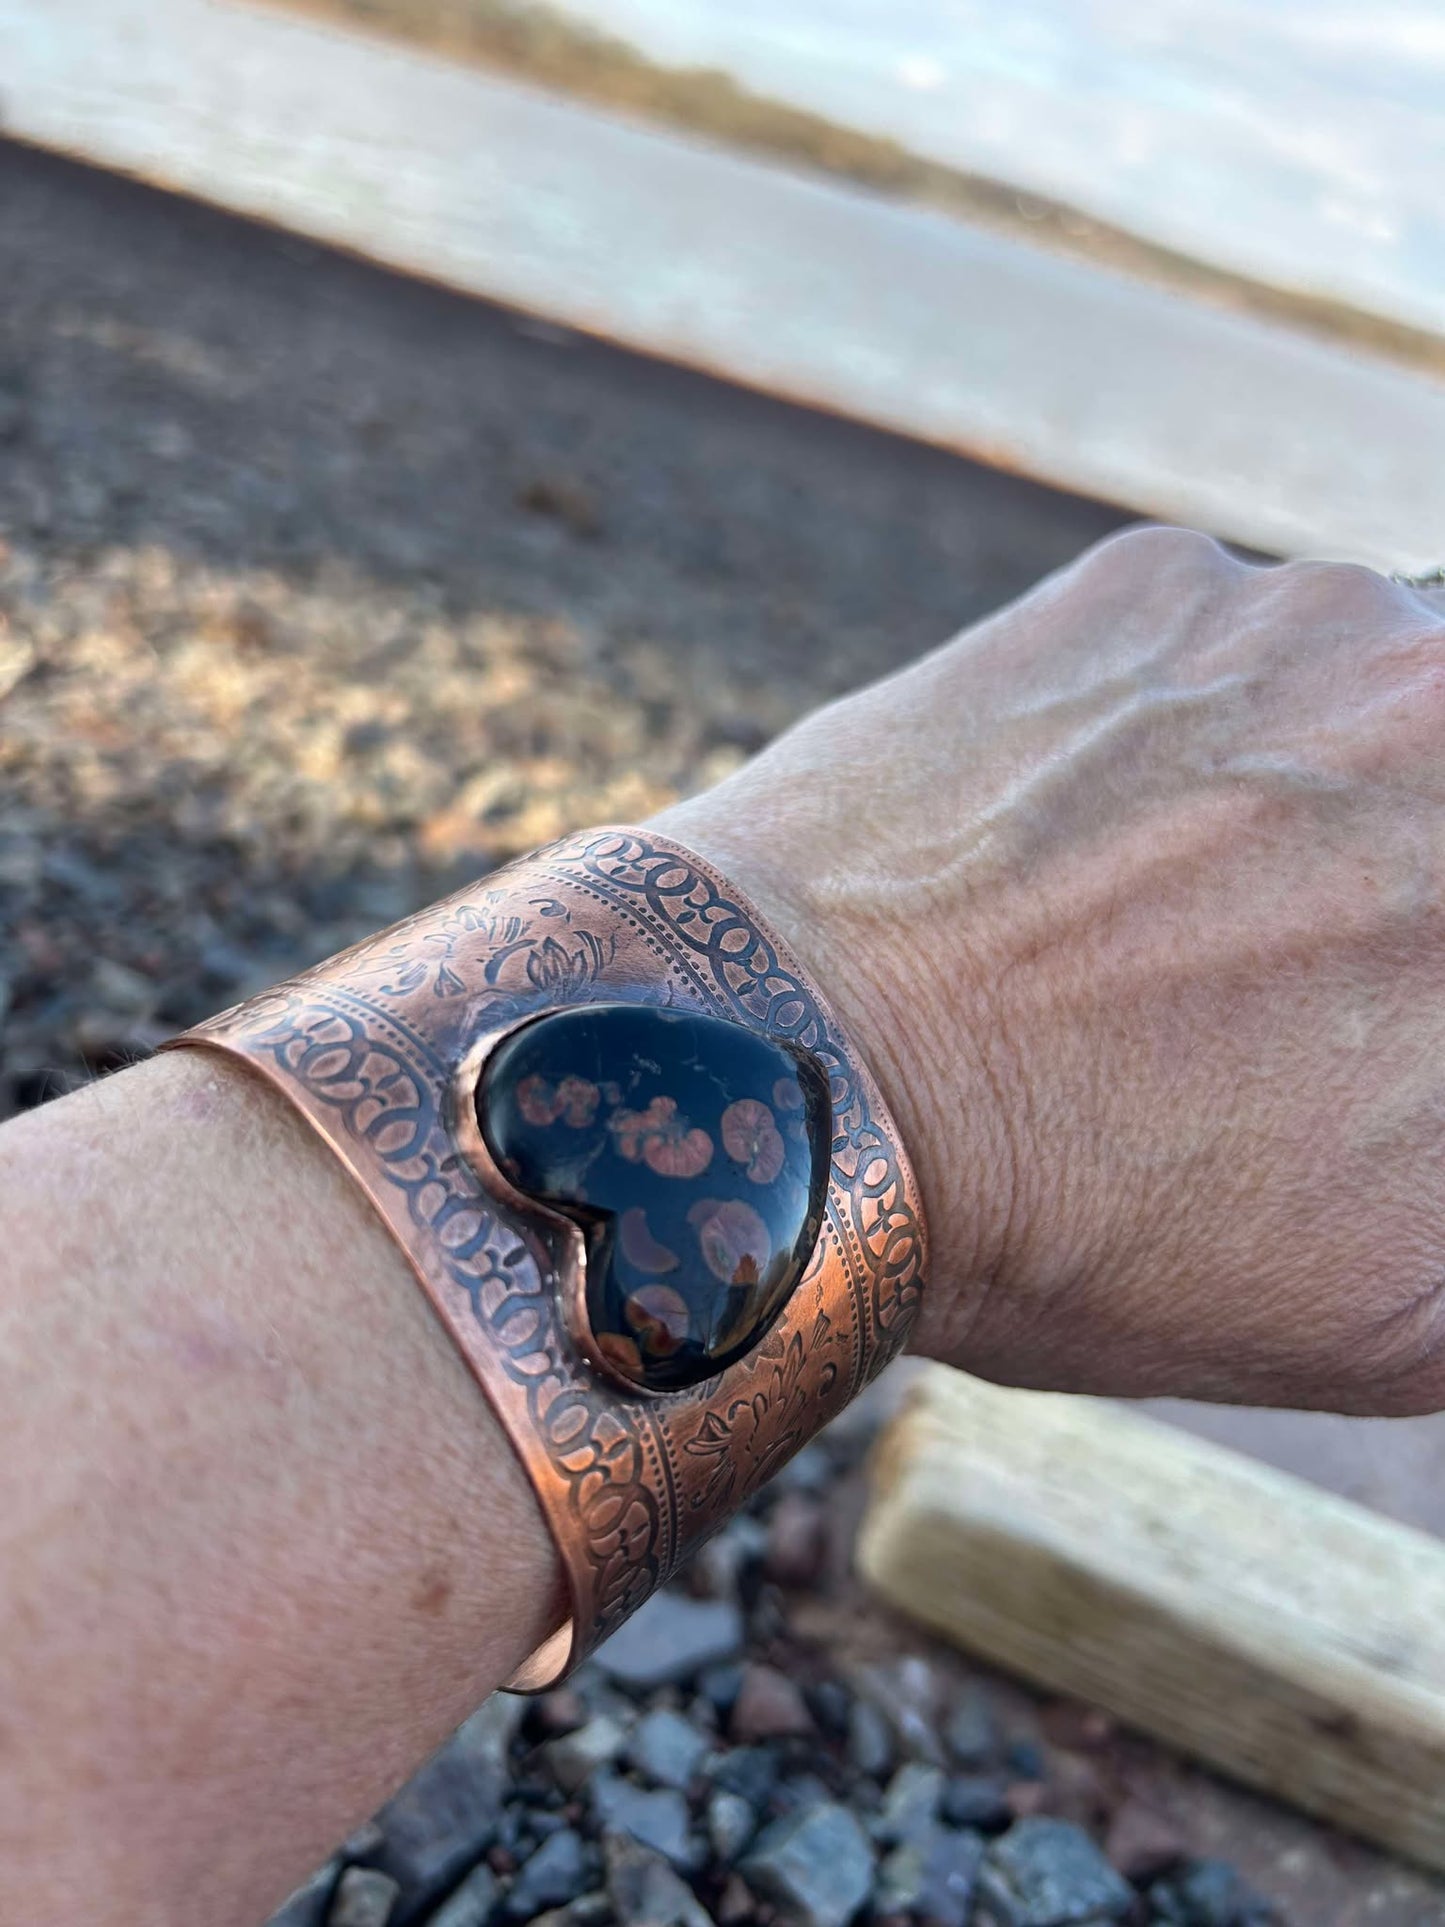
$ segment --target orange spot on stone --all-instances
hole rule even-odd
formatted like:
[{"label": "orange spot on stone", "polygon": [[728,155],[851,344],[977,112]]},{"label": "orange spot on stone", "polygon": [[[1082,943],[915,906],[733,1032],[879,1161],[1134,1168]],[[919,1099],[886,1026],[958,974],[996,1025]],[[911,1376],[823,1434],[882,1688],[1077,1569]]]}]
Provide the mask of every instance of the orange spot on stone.
[{"label": "orange spot on stone", "polygon": [[760,1184],[771,1183],[781,1171],[785,1156],[785,1148],[768,1105],[756,1099],[741,1099],[728,1106],[722,1115],[721,1134],[725,1150],[734,1161],[744,1165],[749,1179]]},{"label": "orange spot on stone", "polygon": [[532,1075],[521,1080],[516,1087],[516,1101],[522,1116],[527,1123],[539,1127],[551,1126],[558,1114],[556,1094],[550,1082],[540,1075]]},{"label": "orange spot on stone", "polygon": [[637,1345],[631,1340],[619,1334],[604,1331],[596,1334],[596,1342],[599,1350],[608,1363],[625,1376],[636,1378],[642,1373],[642,1359]]},{"label": "orange spot on stone", "polygon": [[589,1081],[574,1075],[567,1075],[557,1085],[556,1102],[564,1123],[574,1129],[584,1128],[592,1123],[595,1117],[600,1095],[598,1087]]},{"label": "orange spot on stone", "polygon": [[689,1221],[697,1233],[704,1260],[712,1274],[728,1285],[751,1282],[759,1278],[771,1255],[771,1238],[766,1225],[754,1208],[740,1200],[704,1199],[695,1204],[688,1213]]},{"label": "orange spot on stone", "polygon": [[669,1096],[654,1097],[645,1111],[618,1110],[609,1121],[609,1129],[614,1133],[619,1154],[630,1162],[644,1161],[657,1175],[690,1179],[706,1171],[713,1154],[713,1139],[703,1130],[689,1126],[687,1119],[678,1116],[676,1100]]},{"label": "orange spot on stone", "polygon": [[676,1112],[676,1101],[668,1096],[653,1097],[645,1112],[620,1108],[608,1121],[608,1128],[615,1135],[618,1153],[629,1162],[640,1162],[646,1144],[653,1136],[672,1127]]},{"label": "orange spot on stone", "polygon": [[642,1286],[624,1300],[624,1315],[643,1349],[654,1357],[668,1357],[675,1353],[687,1339],[690,1321],[686,1302],[671,1287],[661,1284]]},{"label": "orange spot on stone", "polygon": [[637,1269],[648,1272],[663,1273],[675,1270],[680,1262],[677,1254],[654,1237],[648,1225],[645,1208],[635,1205],[624,1211],[618,1221],[618,1238],[623,1257]]},{"label": "orange spot on stone", "polygon": [[658,1175],[689,1180],[700,1175],[709,1167],[713,1153],[713,1141],[705,1131],[694,1127],[678,1137],[660,1137],[649,1140],[644,1149],[644,1161]]}]

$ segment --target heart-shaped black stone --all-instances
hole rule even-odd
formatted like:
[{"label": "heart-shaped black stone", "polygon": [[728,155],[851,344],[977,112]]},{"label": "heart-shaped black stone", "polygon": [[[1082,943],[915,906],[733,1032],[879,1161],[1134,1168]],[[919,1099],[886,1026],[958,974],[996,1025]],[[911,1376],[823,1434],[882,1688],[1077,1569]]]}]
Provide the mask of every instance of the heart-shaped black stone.
[{"label": "heart-shaped black stone", "polygon": [[493,1159],[519,1192],[575,1220],[587,1238],[587,1313],[597,1347],[620,1377],[652,1391],[696,1384],[746,1353],[769,1328],[797,1282],[821,1230],[829,1166],[831,1114],[827,1078],[817,1059],[720,1018],[643,1005],[592,1003],[544,1014],[507,1037],[489,1059],[477,1095],[478,1121]]}]

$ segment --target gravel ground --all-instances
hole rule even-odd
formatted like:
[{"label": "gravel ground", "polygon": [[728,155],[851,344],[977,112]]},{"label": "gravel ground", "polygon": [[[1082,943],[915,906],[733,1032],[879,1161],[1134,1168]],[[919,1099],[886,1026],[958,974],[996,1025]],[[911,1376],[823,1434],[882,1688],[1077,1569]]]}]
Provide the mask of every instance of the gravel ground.
[{"label": "gravel ground", "polygon": [[838,1506],[869,1428],[855,1423],[809,1449],[696,1560],[684,1586],[658,1596],[563,1688],[534,1701],[496,1695],[280,1917],[287,1927],[403,1927],[425,1918],[442,1927],[545,1920],[548,1927],[742,1927],[751,1922],[843,1927],[858,1916],[891,1927],[1063,1927],[1150,1922],[1152,1927],[1265,1927],[1281,1918],[1226,1861],[1193,1857],[1163,1811],[1126,1795],[1127,1755],[1105,1718],[1056,1708],[1052,1736],[1009,1718],[991,1687],[885,1639],[870,1640],[845,1602],[850,1520]]},{"label": "gravel ground", "polygon": [[[724,773],[807,706],[909,659],[1108,531],[1110,511],[615,352],[129,185],[0,145],[0,1116],[147,1052],[169,1030],[307,963],[524,847],[591,819],[637,816]],[[546,1918],[550,1927],[935,1921],[942,1927],[1259,1927],[1267,1890],[1296,1927],[1423,1927],[1445,1919],[1438,1888],[1115,1733],[1099,1715],[1041,1702],[962,1663],[866,1604],[847,1570],[869,1421],[852,1416],[707,1552],[638,1638],[624,1635],[569,1688],[533,1703],[494,1699],[285,1912],[288,1927],[473,1927]]]}]

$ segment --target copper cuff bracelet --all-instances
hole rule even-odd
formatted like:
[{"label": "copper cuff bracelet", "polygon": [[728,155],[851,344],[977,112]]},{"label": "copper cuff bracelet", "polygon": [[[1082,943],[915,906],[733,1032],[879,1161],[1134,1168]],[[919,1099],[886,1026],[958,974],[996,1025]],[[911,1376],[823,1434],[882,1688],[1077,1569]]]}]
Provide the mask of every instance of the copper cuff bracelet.
[{"label": "copper cuff bracelet", "polygon": [[601,829],[559,841],[174,1041],[235,1054],[285,1094],[345,1164],[401,1247],[524,1464],[566,1572],[572,1615],[511,1682],[520,1691],[551,1685],[608,1635],[731,1513],[903,1347],[921,1298],[926,1230],[915,1180],[881,1096],[802,968],[738,893],[697,856],[651,831]]}]

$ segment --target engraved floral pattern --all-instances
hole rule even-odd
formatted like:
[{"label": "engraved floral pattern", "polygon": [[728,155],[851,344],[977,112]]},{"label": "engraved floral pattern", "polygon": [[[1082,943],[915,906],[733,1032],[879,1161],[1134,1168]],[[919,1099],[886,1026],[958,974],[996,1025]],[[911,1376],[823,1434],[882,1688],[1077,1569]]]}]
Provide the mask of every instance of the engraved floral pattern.
[{"label": "engraved floral pattern", "polygon": [[[693,1505],[727,1512],[739,1506],[798,1450],[817,1427],[810,1417],[805,1367],[828,1344],[832,1322],[821,1312],[815,1319],[806,1351],[801,1332],[795,1329],[778,1361],[755,1390],[720,1407],[712,1406],[683,1450],[709,1464],[708,1480]],[[812,1396],[826,1395],[837,1380],[837,1364],[826,1361]]]},{"label": "engraved floral pattern", "polygon": [[526,965],[527,979],[554,1004],[586,998],[615,954],[615,937],[606,941],[590,931],[580,931],[572,942],[566,944],[550,934],[528,951]]}]

